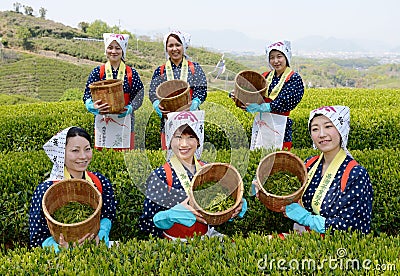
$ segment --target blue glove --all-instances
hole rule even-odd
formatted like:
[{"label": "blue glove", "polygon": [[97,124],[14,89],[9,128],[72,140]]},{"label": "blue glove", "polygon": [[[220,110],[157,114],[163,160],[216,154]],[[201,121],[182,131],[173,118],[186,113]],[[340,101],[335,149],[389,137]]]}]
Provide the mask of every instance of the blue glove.
[{"label": "blue glove", "polygon": [[98,233],[99,241],[104,240],[105,243],[108,248],[109,246],[109,235],[111,228],[112,224],[110,219],[106,218],[104,218],[100,220],[100,228]]},{"label": "blue glove", "polygon": [[325,218],[319,215],[313,215],[308,211],[300,205],[297,203],[293,203],[291,204],[286,206],[285,211],[287,216],[293,220],[304,226],[308,226],[313,230],[320,233],[325,233]]},{"label": "blue glove", "polygon": [[97,110],[94,106],[93,100],[90,98],[85,101],[85,105],[88,111],[95,115],[99,115],[100,114],[98,108]]},{"label": "blue glove", "polygon": [[262,112],[271,112],[271,110],[270,103],[261,103],[263,104],[252,103],[246,107],[246,110],[251,113]]},{"label": "blue glove", "polygon": [[43,248],[48,247],[53,247],[55,251],[55,253],[59,253],[60,251],[59,245],[58,244],[54,239],[52,236],[48,238],[44,241],[43,240],[42,246]]},{"label": "blue glove", "polygon": [[127,116],[128,114],[132,114],[133,110],[133,107],[130,105],[128,105],[124,107],[126,110],[126,111],[118,115],[118,118],[121,118]]},{"label": "blue glove", "polygon": [[[239,218],[243,218],[248,208],[247,200],[244,198],[242,198],[242,207],[241,211],[238,215]],[[231,218],[230,220],[229,218],[229,221],[233,221],[234,219],[235,218]]]},{"label": "blue glove", "polygon": [[258,191],[257,185],[254,183],[258,180],[255,178],[254,178],[251,184],[251,190],[250,192],[251,196],[256,196],[256,195]]},{"label": "blue glove", "polygon": [[196,98],[193,99],[190,107],[190,111],[193,111],[198,110],[199,107],[201,103],[200,99],[196,97]]},{"label": "blue glove", "polygon": [[188,227],[190,227],[196,222],[196,218],[194,214],[189,210],[181,204],[177,204],[172,208],[164,211],[158,212],[158,213],[154,215],[153,220],[154,223],[157,228],[164,229],[170,229],[173,225],[174,223],[178,223]]},{"label": "blue glove", "polygon": [[159,101],[158,99],[154,101],[153,104],[152,103],[154,109],[157,113],[160,118],[162,118],[162,114],[160,109],[159,107],[160,99]]}]

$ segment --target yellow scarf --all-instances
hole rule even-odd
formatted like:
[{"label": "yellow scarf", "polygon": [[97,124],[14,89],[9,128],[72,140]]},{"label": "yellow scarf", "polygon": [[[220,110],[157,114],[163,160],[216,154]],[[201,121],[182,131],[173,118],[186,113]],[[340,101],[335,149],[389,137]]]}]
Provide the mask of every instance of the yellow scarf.
[{"label": "yellow scarf", "polygon": [[[68,171],[66,167],[64,167],[64,178],[65,180],[72,179],[72,177]],[[86,171],[84,172],[85,180],[86,180],[94,186],[96,186],[94,182],[92,180],[88,175]]]},{"label": "yellow scarf", "polygon": [[[117,80],[118,79],[124,81],[125,73],[125,63],[121,60],[118,70]],[[114,79],[113,78],[112,68],[111,65],[109,61],[108,60],[105,64],[106,80]]]},{"label": "yellow scarf", "polygon": [[[188,73],[188,62],[184,56],[182,62],[180,77],[180,80],[186,81],[187,83]],[[167,80],[174,80],[174,77],[173,73],[172,66],[170,59],[168,59],[168,60],[166,63],[166,70]]]},{"label": "yellow scarf", "polygon": [[[312,199],[312,208],[314,213],[318,215],[320,214],[320,211],[323,200],[327,193],[332,183],[339,168],[344,161],[346,157],[346,153],[342,148],[336,155],[332,162],[327,169],[324,174],[316,190]],[[312,180],[319,165],[323,157],[322,153],[319,158],[312,168],[308,174],[308,180],[305,188],[303,192],[303,196]]]},{"label": "yellow scarf", "polygon": [[[173,155],[170,160],[170,162],[172,167],[175,171],[181,184],[185,191],[188,196],[191,183],[188,176],[186,171],[179,159],[178,159],[176,155]],[[195,162],[196,172],[202,167],[196,158],[194,158]]]},{"label": "yellow scarf", "polygon": [[[273,100],[277,97],[283,86],[287,77],[292,71],[290,68],[291,67],[286,67],[286,68],[283,74],[282,74],[278,83],[272,90],[269,96],[267,97],[269,98],[272,100]],[[267,82],[267,87],[268,87],[267,91],[269,91],[269,88],[272,82],[273,78],[275,74],[275,70],[272,70],[268,75],[266,80]]]}]

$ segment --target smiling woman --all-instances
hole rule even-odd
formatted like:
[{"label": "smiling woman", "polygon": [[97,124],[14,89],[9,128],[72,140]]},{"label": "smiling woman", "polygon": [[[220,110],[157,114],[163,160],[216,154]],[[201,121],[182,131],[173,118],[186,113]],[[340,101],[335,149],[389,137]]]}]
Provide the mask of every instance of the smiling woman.
[{"label": "smiling woman", "polygon": [[53,163],[53,167],[49,178],[38,186],[34,192],[31,203],[29,215],[29,223],[30,243],[31,247],[41,246],[44,247],[53,247],[56,252],[60,251],[60,247],[68,248],[68,244],[61,234],[58,242],[51,236],[43,210],[42,205],[43,196],[52,184],[61,180],[68,179],[83,179],[88,181],[94,185],[102,194],[103,204],[101,211],[100,229],[96,236],[86,233],[82,233],[83,238],[77,242],[81,244],[87,240],[95,239],[98,245],[101,239],[109,246],[109,233],[116,214],[116,203],[112,186],[109,180],[104,176],[97,172],[88,172],[87,168],[92,159],[91,139],[89,134],[81,128],[77,127],[70,127],[63,130],[51,138],[43,147],[47,155]]},{"label": "smiling woman", "polygon": [[157,97],[156,90],[161,84],[167,81],[171,81],[177,79],[188,83],[190,87],[190,107],[186,108],[192,111],[198,110],[201,104],[206,100],[207,94],[207,82],[205,74],[202,68],[198,63],[190,61],[186,51],[190,43],[190,35],[179,31],[171,31],[164,36],[164,50],[167,61],[156,69],[153,74],[150,86],[149,95],[150,100],[161,121],[160,124],[160,130],[161,148],[166,150],[165,129],[165,115],[171,110],[165,110],[163,106],[160,105],[160,101]]},{"label": "smiling woman", "polygon": [[[100,66],[95,67],[90,74],[87,81],[85,91],[83,96],[83,100],[88,111],[95,115],[95,147],[99,149],[106,148],[112,148],[118,150],[134,149],[134,134],[135,112],[142,104],[144,95],[143,84],[137,71],[130,66],[125,64],[128,46],[129,35],[125,34],[103,33],[105,52],[108,61]],[[98,84],[103,87],[106,86],[101,81],[110,80],[118,80],[122,81],[123,97],[123,110],[119,111],[119,114],[113,114],[112,102],[105,102],[105,100],[97,99],[92,99],[91,88],[93,85]]]},{"label": "smiling woman", "polygon": [[[205,164],[200,158],[203,149],[204,137],[204,111],[172,112],[168,114],[168,119],[166,123],[166,141],[168,148],[166,163],[152,171],[146,182],[146,198],[143,205],[143,212],[139,219],[139,226],[141,230],[156,237],[162,237],[173,240],[178,239],[184,240],[191,238],[195,235],[206,235],[210,237],[215,236],[221,237],[222,235],[209,226],[203,216],[188,203],[190,190],[190,183],[195,175]],[[232,218],[237,216],[243,217],[247,209],[247,201],[243,198],[240,204],[232,214]]]}]

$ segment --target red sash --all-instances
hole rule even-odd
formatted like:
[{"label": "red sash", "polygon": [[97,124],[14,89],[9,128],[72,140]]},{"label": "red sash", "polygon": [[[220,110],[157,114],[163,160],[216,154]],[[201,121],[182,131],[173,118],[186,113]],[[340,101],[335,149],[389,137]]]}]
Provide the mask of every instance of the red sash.
[{"label": "red sash", "polygon": [[[176,223],[169,229],[164,231],[164,233],[172,237],[177,238],[192,238],[196,232],[197,235],[204,235],[207,233],[208,229],[208,225],[196,221],[191,227],[187,227],[181,224],[177,223]],[[168,238],[167,236],[164,237]]]}]

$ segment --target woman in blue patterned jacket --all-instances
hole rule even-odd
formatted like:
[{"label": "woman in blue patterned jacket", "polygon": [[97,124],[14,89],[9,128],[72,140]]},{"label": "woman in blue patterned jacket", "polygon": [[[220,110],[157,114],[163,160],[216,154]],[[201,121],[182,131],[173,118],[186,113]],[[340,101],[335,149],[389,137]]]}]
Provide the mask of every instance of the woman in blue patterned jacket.
[{"label": "woman in blue patterned jacket", "polygon": [[189,84],[191,100],[190,111],[198,110],[200,105],[206,100],[207,94],[207,81],[204,71],[198,63],[190,61],[186,52],[187,49],[190,43],[190,35],[179,31],[171,31],[164,36],[164,47],[165,55],[167,60],[166,63],[160,66],[154,71],[150,85],[149,98],[152,103],[153,107],[159,116],[161,120],[160,130],[161,134],[161,148],[166,150],[165,129],[165,115],[169,112],[163,109],[156,95],[156,89],[163,82],[175,79],[179,79],[185,81]]},{"label": "woman in blue patterned jacket", "polygon": [[323,234],[329,227],[333,230],[357,230],[363,233],[369,233],[371,229],[373,190],[367,170],[356,162],[346,148],[350,129],[350,109],[345,106],[325,106],[311,111],[308,126],[314,146],[321,151],[320,155],[306,159],[306,166],[308,170],[308,181],[300,203],[293,203],[283,208],[284,214],[296,222],[294,229],[300,232],[310,229]]},{"label": "woman in blue patterned jacket", "polygon": [[[302,98],[304,93],[304,86],[301,76],[296,72],[292,70],[290,66],[291,62],[291,43],[288,41],[278,41],[266,46],[266,53],[269,63],[269,67],[273,70],[262,73],[267,82],[267,92],[264,98],[264,103],[259,104],[255,103],[245,103],[241,108],[253,113],[259,112],[263,113],[265,112],[285,116],[287,117],[283,140],[282,149],[289,150],[292,148],[292,128],[293,122],[289,117],[291,111],[298,105]],[[234,96],[231,92],[230,95],[233,99]]]},{"label": "woman in blue patterned jacket", "polygon": [[42,207],[42,200],[45,193],[53,183],[65,179],[69,179],[73,178],[84,179],[92,183],[102,193],[103,205],[101,211],[100,229],[96,236],[86,233],[82,233],[83,238],[77,242],[81,244],[86,240],[95,239],[98,244],[101,239],[109,246],[109,234],[111,227],[116,215],[116,203],[112,186],[109,180],[100,173],[87,171],[87,168],[92,158],[91,138],[89,134],[84,130],[78,127],[71,127],[63,130],[51,138],[44,146],[45,152],[53,163],[53,167],[49,178],[35,189],[31,202],[29,214],[29,222],[30,244],[33,247],[53,247],[56,252],[60,251],[60,247],[68,248],[68,244],[61,235],[57,242],[50,233]]},{"label": "woman in blue patterned jacket", "polygon": [[[129,65],[125,64],[129,35],[125,34],[103,33],[105,52],[107,59],[106,63],[96,67],[92,71],[89,75],[86,85],[83,97],[83,101],[88,111],[95,115],[95,148],[99,149],[106,148],[111,148],[118,150],[134,149],[134,141],[135,134],[134,130],[135,118],[135,111],[139,109],[143,103],[144,91],[144,86],[137,71]],[[92,83],[103,80],[110,80],[117,79],[122,80],[123,86],[125,107],[120,114],[109,114],[110,104],[100,101],[102,100],[93,101],[89,87]]]}]

